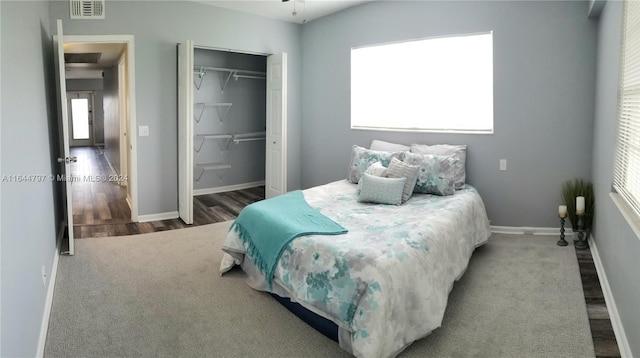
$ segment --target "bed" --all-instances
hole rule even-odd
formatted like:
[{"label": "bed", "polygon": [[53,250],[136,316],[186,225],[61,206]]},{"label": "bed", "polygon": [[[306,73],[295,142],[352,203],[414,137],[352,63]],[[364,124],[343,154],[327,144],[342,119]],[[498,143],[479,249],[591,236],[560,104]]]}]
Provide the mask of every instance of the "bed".
[{"label": "bed", "polygon": [[393,357],[413,342],[427,335],[441,325],[449,294],[455,281],[461,277],[475,248],[485,243],[490,237],[489,223],[483,202],[477,190],[468,184],[451,195],[443,196],[424,194],[414,194],[403,205],[386,205],[358,202],[359,186],[347,180],[341,180],[302,191],[304,198],[309,205],[348,230],[344,235],[312,235],[298,237],[287,245],[274,270],[271,290],[263,275],[249,259],[245,259],[245,245],[235,230],[230,231],[223,246],[225,252],[219,272],[223,273],[238,264],[247,273],[247,283],[256,290],[268,291],[297,303],[306,309],[334,323],[338,328],[338,340],[341,348],[358,357]]}]

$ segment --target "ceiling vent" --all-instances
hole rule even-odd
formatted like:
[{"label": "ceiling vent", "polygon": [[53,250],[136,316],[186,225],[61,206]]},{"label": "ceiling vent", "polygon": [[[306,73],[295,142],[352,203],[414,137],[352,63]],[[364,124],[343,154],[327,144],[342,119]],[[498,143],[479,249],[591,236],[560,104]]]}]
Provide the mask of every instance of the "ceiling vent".
[{"label": "ceiling vent", "polygon": [[101,56],[101,53],[64,53],[65,63],[80,63],[97,64]]},{"label": "ceiling vent", "polygon": [[105,3],[104,0],[70,0],[70,19],[105,19],[104,11],[104,7]]}]

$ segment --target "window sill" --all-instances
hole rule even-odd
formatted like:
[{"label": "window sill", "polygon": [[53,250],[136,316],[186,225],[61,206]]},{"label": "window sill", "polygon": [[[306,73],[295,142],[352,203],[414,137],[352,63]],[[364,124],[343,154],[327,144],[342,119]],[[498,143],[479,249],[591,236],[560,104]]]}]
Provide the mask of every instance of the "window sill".
[{"label": "window sill", "polygon": [[625,219],[635,234],[640,241],[640,218],[628,204],[624,200],[619,194],[612,192],[610,196],[612,200],[622,214]]}]

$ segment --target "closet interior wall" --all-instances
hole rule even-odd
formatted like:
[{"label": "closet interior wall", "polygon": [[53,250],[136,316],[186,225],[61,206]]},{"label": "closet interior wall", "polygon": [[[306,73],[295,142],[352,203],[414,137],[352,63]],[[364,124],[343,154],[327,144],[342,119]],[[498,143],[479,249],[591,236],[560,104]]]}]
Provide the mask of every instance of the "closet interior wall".
[{"label": "closet interior wall", "polygon": [[199,48],[194,48],[194,88],[193,92],[194,134],[194,195],[199,195],[225,191],[241,187],[264,185],[265,171],[266,93],[266,57],[262,56]]}]

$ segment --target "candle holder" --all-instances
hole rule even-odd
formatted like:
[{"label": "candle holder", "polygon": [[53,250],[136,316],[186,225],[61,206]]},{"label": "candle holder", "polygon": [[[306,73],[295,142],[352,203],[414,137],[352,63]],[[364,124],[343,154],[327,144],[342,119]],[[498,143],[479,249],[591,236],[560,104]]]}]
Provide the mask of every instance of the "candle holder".
[{"label": "candle holder", "polygon": [[565,227],[564,229],[565,223],[565,217],[560,217],[561,226],[560,229],[560,238],[558,242],[557,243],[558,246],[566,246],[569,244],[568,243],[565,239]]},{"label": "candle holder", "polygon": [[590,229],[584,229],[584,219],[585,213],[577,213],[578,220],[577,229],[577,240],[574,240],[574,245],[576,249],[585,249],[590,248],[587,241],[590,233]]}]

